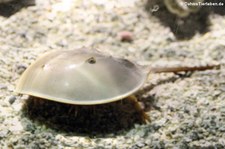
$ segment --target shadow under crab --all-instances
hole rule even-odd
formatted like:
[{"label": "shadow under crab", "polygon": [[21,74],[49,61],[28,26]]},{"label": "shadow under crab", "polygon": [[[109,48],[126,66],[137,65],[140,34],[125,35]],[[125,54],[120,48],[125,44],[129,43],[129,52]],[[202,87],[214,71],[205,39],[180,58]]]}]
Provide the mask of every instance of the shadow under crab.
[{"label": "shadow under crab", "polygon": [[24,105],[23,110],[24,114],[32,120],[46,125],[51,128],[58,130],[62,130],[68,132],[87,133],[91,134],[92,133],[114,133],[118,131],[132,128],[136,124],[145,124],[150,120],[148,116],[141,107],[134,96],[128,97],[122,100],[100,105],[91,105],[87,106],[66,104],[61,103],[43,99],[34,96],[30,96]]}]

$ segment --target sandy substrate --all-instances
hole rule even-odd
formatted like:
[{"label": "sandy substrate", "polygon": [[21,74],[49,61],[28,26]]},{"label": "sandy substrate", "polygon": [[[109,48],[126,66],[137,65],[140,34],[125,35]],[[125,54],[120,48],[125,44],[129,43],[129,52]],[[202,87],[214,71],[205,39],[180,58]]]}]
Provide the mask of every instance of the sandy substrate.
[{"label": "sandy substrate", "polygon": [[[200,12],[192,15],[187,19],[179,19],[168,12],[163,5],[151,3],[146,0],[139,1],[135,0],[123,1],[114,0],[106,3],[106,0],[96,1],[69,0],[62,2],[54,0],[37,0],[35,5],[18,5],[12,13],[0,12],[0,121],[0,148],[102,148],[175,148],[225,148],[225,28],[225,16],[223,12],[210,9],[202,9],[204,15]],[[139,101],[145,107],[146,113],[152,120],[145,124],[140,124],[126,116],[128,124],[120,123],[121,118],[114,122],[106,120],[104,124],[100,119],[91,116],[90,121],[86,119],[87,127],[101,124],[98,129],[90,129],[82,127],[74,126],[71,130],[70,117],[61,118],[59,104],[45,105],[48,109],[41,107],[46,111],[38,113],[38,107],[33,111],[27,111],[24,107],[28,101],[27,96],[20,96],[14,92],[16,84],[23,71],[41,54],[49,50],[75,49],[83,46],[96,48],[111,55],[123,57],[132,60],[151,64],[155,66],[185,65],[190,66],[196,66],[214,63],[222,63],[221,68],[199,72],[195,72],[188,76],[169,74],[151,74],[145,86],[155,84],[153,88],[140,97]],[[122,43],[121,38],[123,31],[130,31],[131,41]],[[39,114],[48,112],[49,106],[56,112],[47,116]],[[54,125],[54,120],[59,117],[61,122]],[[162,79],[164,83],[159,83]],[[7,6],[12,9],[11,5]],[[32,105],[28,106],[32,109]]]}]

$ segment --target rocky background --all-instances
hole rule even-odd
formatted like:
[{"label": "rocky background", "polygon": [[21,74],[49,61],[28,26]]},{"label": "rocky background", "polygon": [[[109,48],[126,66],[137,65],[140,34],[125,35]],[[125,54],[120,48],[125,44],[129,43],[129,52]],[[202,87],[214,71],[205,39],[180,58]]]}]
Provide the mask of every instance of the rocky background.
[{"label": "rocky background", "polygon": [[[30,0],[1,0],[0,5],[0,112],[0,148],[97,148],[130,148],[134,149],[143,148],[225,148],[225,38],[225,3],[221,6],[203,6],[194,9],[184,8],[178,3],[175,7],[169,6],[171,1],[143,0],[126,0],[122,1],[116,0],[38,0],[34,1]],[[153,86],[138,98],[139,102],[144,108],[151,121],[146,124],[128,120],[130,128],[120,125],[120,129],[113,129],[123,120],[119,119],[112,123],[104,122],[100,123],[97,115],[86,121],[89,125],[94,126],[99,123],[99,130],[90,131],[91,129],[74,126],[75,129],[65,129],[70,123],[70,117],[60,117],[62,122],[55,124],[51,120],[60,115],[60,111],[56,110],[47,118],[37,112],[27,111],[27,107],[41,111],[46,109],[35,104],[28,105],[28,96],[20,96],[14,92],[16,84],[23,71],[41,54],[49,50],[75,49],[83,46],[96,48],[111,55],[123,57],[134,61],[147,63],[156,66],[172,66],[176,65],[191,66],[197,66],[215,63],[222,63],[219,69],[210,70],[188,74],[151,74],[145,86]],[[57,107],[61,105],[54,104],[50,107]],[[177,10],[181,13],[186,15],[178,15]],[[215,0],[219,3],[223,1]]]}]

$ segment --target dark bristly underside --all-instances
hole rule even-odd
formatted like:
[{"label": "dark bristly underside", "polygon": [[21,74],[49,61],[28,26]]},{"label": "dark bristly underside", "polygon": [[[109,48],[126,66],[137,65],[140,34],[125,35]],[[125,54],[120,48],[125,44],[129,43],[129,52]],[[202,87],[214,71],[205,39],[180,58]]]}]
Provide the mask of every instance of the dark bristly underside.
[{"label": "dark bristly underside", "polygon": [[129,97],[120,101],[118,101],[106,104],[86,106],[78,105],[64,104],[43,99],[31,96],[30,96],[23,109],[26,115],[33,120],[36,120],[44,124],[46,124],[51,128],[63,130],[68,131],[73,131],[81,133],[108,133],[130,128],[134,126],[134,124],[143,124],[150,120],[146,113],[142,109],[134,97]]}]

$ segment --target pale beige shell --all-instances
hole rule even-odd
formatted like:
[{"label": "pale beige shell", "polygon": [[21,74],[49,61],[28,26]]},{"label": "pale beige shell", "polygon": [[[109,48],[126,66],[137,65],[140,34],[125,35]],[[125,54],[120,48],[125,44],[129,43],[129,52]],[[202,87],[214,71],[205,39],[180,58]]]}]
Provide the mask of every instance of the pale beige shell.
[{"label": "pale beige shell", "polygon": [[139,66],[125,59],[115,58],[111,56],[104,55],[95,50],[83,48],[82,49],[72,50],[61,50],[48,52],[35,61],[32,65],[28,67],[22,75],[16,88],[16,92],[30,95],[64,103],[84,105],[101,104],[119,100],[130,95],[139,89],[145,81],[146,75]]}]

